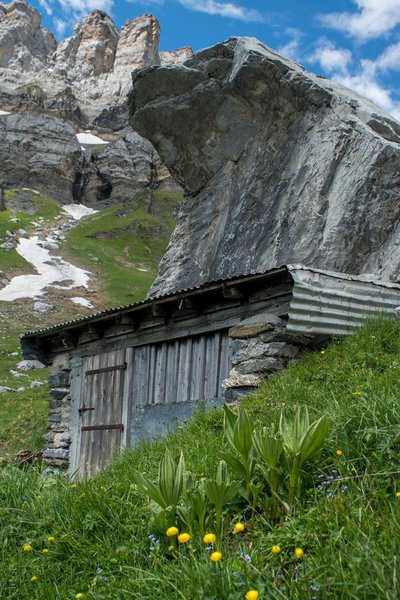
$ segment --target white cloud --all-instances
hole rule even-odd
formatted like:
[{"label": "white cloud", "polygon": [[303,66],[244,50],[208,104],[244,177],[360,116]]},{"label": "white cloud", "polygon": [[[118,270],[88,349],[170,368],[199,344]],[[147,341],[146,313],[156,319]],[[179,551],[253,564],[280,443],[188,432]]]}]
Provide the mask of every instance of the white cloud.
[{"label": "white cloud", "polygon": [[293,38],[284,45],[279,47],[277,51],[284,56],[296,62],[300,62],[300,41],[302,36],[302,32],[295,28],[289,28],[284,32],[289,35]]},{"label": "white cloud", "polygon": [[352,60],[352,55],[349,49],[336,48],[331,41],[321,40],[318,45],[314,53],[309,58],[313,63],[318,62],[325,71],[330,74],[333,73],[346,73]]},{"label": "white cloud", "polygon": [[68,25],[68,23],[60,18],[56,17],[53,18],[53,23],[56,30],[56,32],[59,36],[63,35]]},{"label": "white cloud", "polygon": [[400,0],[351,0],[358,6],[358,12],[354,13],[350,12],[345,12],[331,13],[320,16],[321,23],[329,27],[343,31],[356,38],[358,41],[363,42],[379,37],[393,30],[400,22]]},{"label": "white cloud", "polygon": [[49,16],[52,15],[52,8],[47,0],[38,0],[40,5],[45,11]]},{"label": "white cloud", "polygon": [[307,58],[312,62],[318,63],[334,80],[351,89],[360,95],[367,98],[384,110],[392,114],[395,118],[400,119],[400,100],[395,98],[392,90],[384,86],[380,80],[381,75],[390,70],[400,70],[400,43],[394,44],[390,46],[374,60],[362,59],[357,66],[356,70],[351,70],[352,56],[349,50],[335,47],[333,43],[325,40],[321,40],[315,52]]},{"label": "white cloud", "polygon": [[177,0],[181,5],[190,10],[215,15],[232,18],[244,21],[263,21],[263,18],[260,12],[254,9],[250,9],[242,6],[239,6],[231,2],[222,2],[215,0]]}]

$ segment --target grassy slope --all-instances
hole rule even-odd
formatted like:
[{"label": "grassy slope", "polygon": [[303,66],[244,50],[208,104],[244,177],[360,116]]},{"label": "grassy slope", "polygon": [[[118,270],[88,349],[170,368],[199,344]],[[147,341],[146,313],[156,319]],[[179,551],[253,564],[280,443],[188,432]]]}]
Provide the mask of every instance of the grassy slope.
[{"label": "grassy slope", "polygon": [[[330,433],[319,464],[309,464],[303,475],[305,493],[301,504],[290,518],[271,524],[266,515],[259,514],[253,531],[236,537],[230,534],[232,516],[228,517],[222,544],[223,559],[217,566],[211,563],[198,534],[172,558],[167,553],[169,542],[163,534],[157,533],[160,543],[151,551],[148,535],[153,532],[145,499],[132,484],[131,471],[133,467],[154,477],[166,444],[174,452],[184,449],[188,468],[198,474],[210,475],[223,447],[221,411],[200,412],[194,421],[166,438],[128,452],[110,471],[87,483],[75,486],[63,479],[43,479],[33,470],[3,469],[0,475],[0,554],[2,563],[0,582],[3,598],[58,599],[73,598],[80,593],[97,600],[130,598],[170,600],[242,599],[249,588],[260,590],[260,598],[315,599],[333,598],[370,599],[397,599],[400,595],[397,554],[400,535],[400,499],[395,494],[400,488],[400,424],[398,406],[400,323],[389,318],[365,325],[364,329],[340,343],[332,343],[322,352],[311,353],[289,368],[283,375],[270,379],[254,397],[245,400],[245,405],[259,424],[277,423],[282,406],[289,413],[296,403],[307,404],[313,415],[329,415]],[[298,561],[293,555],[296,545],[304,549],[304,558]],[[272,545],[279,545],[283,551],[278,556],[271,553]],[[23,544],[30,544],[34,549],[27,553],[22,550]],[[238,506],[236,518],[248,519]],[[321,481],[333,482],[319,490]],[[251,558],[251,563],[241,557],[241,551]]]},{"label": "grassy slope", "polygon": [[115,306],[128,304],[144,298],[157,273],[159,262],[165,250],[175,224],[174,220],[182,195],[170,192],[144,190],[136,194],[131,202],[106,209],[82,220],[81,224],[69,232],[63,253],[71,259],[73,263],[92,271],[97,271],[97,285],[101,288],[103,300],[106,304]]},{"label": "grassy slope", "polygon": [[[61,212],[59,204],[50,198],[32,193],[30,193],[32,205],[37,213],[34,215],[12,210],[0,211],[0,240],[5,241],[7,238],[6,232],[9,231],[14,233],[19,229],[24,229],[29,232],[33,230],[32,223],[36,221],[38,216],[42,217],[44,226],[53,221]],[[10,277],[23,273],[32,273],[34,268],[17,253],[15,249],[4,249],[0,248],[0,269]],[[18,190],[5,190],[5,196],[6,202],[12,200],[18,192]],[[25,196],[29,195],[29,192],[25,192]],[[14,218],[18,221],[9,221]]]},{"label": "grassy slope", "polygon": [[[158,264],[166,248],[181,198],[172,192],[145,192],[138,193],[132,202],[106,209],[82,220],[77,227],[68,232],[65,247],[59,249],[73,264],[80,265],[94,273],[90,286],[96,291],[92,299],[97,310],[134,302],[143,299],[157,272]],[[13,302],[0,302],[0,384],[16,390],[24,386],[24,391],[0,394],[0,455],[23,450],[35,451],[43,447],[43,436],[47,428],[49,393],[47,384],[40,388],[30,389],[32,380],[47,382],[47,370],[29,371],[26,377],[17,378],[10,373],[22,358],[19,343],[19,335],[25,331],[43,328],[53,324],[87,315],[87,311],[67,301],[65,293],[53,290],[48,298],[57,308],[49,313],[39,314],[31,311],[31,300],[20,300]],[[60,221],[54,221],[60,214],[60,206],[52,200],[32,193],[31,198],[37,212],[33,215],[9,210],[0,212],[0,239],[5,239],[7,230],[12,231],[22,228],[30,232],[34,231],[32,225],[41,216],[44,229]],[[0,267],[10,279],[17,274],[33,272],[32,267],[13,250],[0,250]],[[11,201],[18,190],[6,190],[6,198]],[[12,217],[19,218],[18,222],[9,222]]]}]

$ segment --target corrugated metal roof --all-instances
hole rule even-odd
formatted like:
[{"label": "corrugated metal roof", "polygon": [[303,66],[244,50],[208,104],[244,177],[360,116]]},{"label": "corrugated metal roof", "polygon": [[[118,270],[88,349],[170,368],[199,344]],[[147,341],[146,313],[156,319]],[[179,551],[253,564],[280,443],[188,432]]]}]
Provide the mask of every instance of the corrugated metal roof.
[{"label": "corrugated metal roof", "polygon": [[370,278],[330,272],[290,265],[288,269],[294,281],[293,294],[290,306],[288,326],[288,332],[312,335],[342,336],[349,333],[358,326],[365,316],[371,316],[383,311],[391,311],[400,305],[400,286],[389,282],[374,281]]},{"label": "corrugated metal roof", "polygon": [[47,328],[25,333],[21,339],[39,336],[47,336],[62,330],[71,329],[95,321],[100,321],[118,313],[130,312],[143,307],[162,304],[187,296],[206,293],[225,285],[229,286],[235,283],[255,280],[259,277],[271,277],[287,271],[294,280],[293,295],[290,306],[288,328],[288,332],[312,335],[342,336],[346,334],[359,325],[360,321],[367,315],[373,315],[383,311],[389,311],[400,305],[400,285],[389,282],[376,281],[372,277],[351,275],[306,267],[302,265],[290,264],[273,269],[248,273],[226,279],[215,280],[196,287],[181,290],[162,296],[153,297],[139,302],[105,310],[74,320],[63,322]]}]

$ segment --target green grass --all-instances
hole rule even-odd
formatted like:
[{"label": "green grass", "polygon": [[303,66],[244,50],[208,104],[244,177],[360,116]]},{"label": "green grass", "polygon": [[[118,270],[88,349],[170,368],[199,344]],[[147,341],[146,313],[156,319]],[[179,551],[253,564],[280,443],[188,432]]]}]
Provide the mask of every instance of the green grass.
[{"label": "green grass", "polygon": [[[28,214],[25,212],[9,209],[4,211],[0,211],[0,240],[6,241],[7,237],[6,232],[9,231],[13,233],[20,229],[23,229],[31,233],[33,229],[32,222],[37,221],[37,217],[42,217],[44,227],[51,222],[61,213],[60,205],[54,200],[48,197],[36,194],[30,191],[14,189],[5,191],[5,198],[6,202],[11,204],[18,195],[22,193],[30,202],[35,214]],[[0,270],[4,271],[7,275],[11,277],[21,273],[29,273],[33,272],[32,266],[13,249],[4,249],[0,248]],[[15,222],[9,220],[14,218],[19,220]]]},{"label": "green grass", "polygon": [[63,248],[64,254],[70,258],[74,263],[95,273],[97,281],[103,293],[105,303],[113,306],[129,304],[144,298],[157,273],[159,262],[166,249],[171,233],[175,225],[175,217],[182,197],[176,193],[145,190],[136,194],[132,201],[106,209],[83,219],[80,224],[69,232]]},{"label": "green grass", "polygon": [[[232,524],[238,520],[248,523],[249,514],[242,502],[225,514],[225,533],[220,545],[223,555],[222,562],[214,566],[196,530],[188,544],[175,551],[169,551],[170,540],[152,525],[146,497],[140,494],[132,481],[133,467],[155,479],[159,461],[167,445],[174,455],[183,449],[188,467],[196,475],[209,477],[225,445],[222,434],[222,410],[200,411],[192,422],[160,440],[143,444],[136,450],[126,452],[109,471],[88,482],[75,485],[63,477],[41,478],[39,467],[22,471],[8,466],[0,472],[0,584],[3,598],[72,599],[79,593],[90,599],[203,600],[222,599],[243,600],[248,589],[257,589],[261,599],[397,599],[400,595],[398,564],[398,541],[400,537],[400,499],[395,495],[400,489],[400,428],[398,392],[399,375],[400,323],[389,317],[366,323],[364,328],[341,342],[333,342],[324,349],[305,356],[281,375],[268,380],[256,395],[243,401],[258,425],[277,424],[281,409],[291,413],[296,403],[308,406],[313,416],[328,415],[330,430],[321,458],[303,469],[303,499],[291,516],[272,523],[262,511],[256,517],[254,529],[235,536],[231,534]],[[298,560],[294,555],[295,546],[304,549],[304,557]],[[281,553],[274,555],[271,551],[272,545],[280,545]],[[155,544],[147,535],[155,533],[160,542]],[[32,545],[33,551],[23,551],[24,544]]]}]

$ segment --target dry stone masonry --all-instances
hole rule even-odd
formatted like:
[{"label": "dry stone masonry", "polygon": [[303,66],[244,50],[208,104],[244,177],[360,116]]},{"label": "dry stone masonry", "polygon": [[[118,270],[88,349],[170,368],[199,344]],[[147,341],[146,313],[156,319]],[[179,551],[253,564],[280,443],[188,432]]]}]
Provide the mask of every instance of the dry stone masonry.
[{"label": "dry stone masonry", "polygon": [[69,450],[71,442],[70,421],[71,406],[70,385],[70,375],[71,367],[68,355],[60,355],[54,362],[51,368],[51,372],[48,379],[51,397],[50,406],[50,417],[49,419],[50,429],[46,436],[46,446],[43,452],[43,458],[46,464],[63,469],[67,469],[69,464]]},{"label": "dry stone masonry", "polygon": [[222,385],[225,390],[225,398],[229,401],[237,400],[241,396],[251,393],[257,387],[267,378],[285,368],[289,362],[293,361],[306,346],[310,345],[311,339],[304,336],[296,336],[286,333],[286,320],[271,314],[265,313],[243,320],[237,325],[229,329],[229,335],[232,340],[232,368],[227,379],[223,381]]}]

